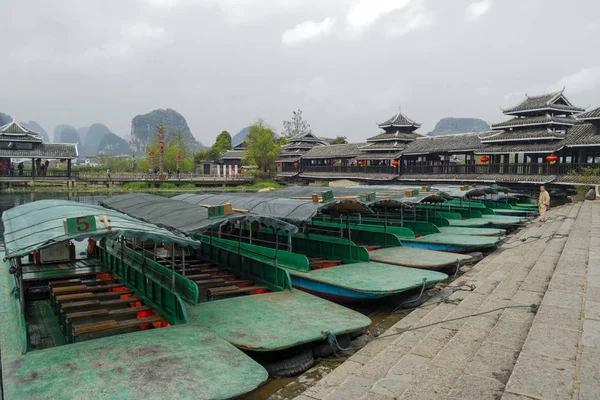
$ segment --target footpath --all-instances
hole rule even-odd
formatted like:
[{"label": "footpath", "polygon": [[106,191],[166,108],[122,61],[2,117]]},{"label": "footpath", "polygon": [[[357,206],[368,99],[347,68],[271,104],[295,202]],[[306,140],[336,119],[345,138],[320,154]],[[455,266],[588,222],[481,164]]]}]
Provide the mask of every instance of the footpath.
[{"label": "footpath", "polygon": [[[455,281],[449,287],[451,303],[429,302],[415,310],[299,396],[295,400],[334,400],[363,399],[368,400],[419,399],[491,399],[514,400],[537,399],[600,399],[600,202],[587,201],[554,208],[549,213],[549,221],[543,224],[533,222]],[[479,313],[486,313],[475,317],[460,318]],[[406,330],[426,325],[431,325],[422,329]]]}]

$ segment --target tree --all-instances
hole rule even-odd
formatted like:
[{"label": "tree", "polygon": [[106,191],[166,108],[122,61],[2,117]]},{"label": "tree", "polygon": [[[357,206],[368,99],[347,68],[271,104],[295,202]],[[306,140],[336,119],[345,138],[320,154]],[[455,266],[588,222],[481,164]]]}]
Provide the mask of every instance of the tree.
[{"label": "tree", "polygon": [[246,139],[246,150],[244,154],[243,163],[246,165],[252,164],[265,171],[270,168],[279,155],[281,146],[278,140],[274,136],[273,130],[265,124],[263,120],[260,119],[249,127],[249,133]]},{"label": "tree", "polygon": [[[189,145],[185,143],[183,134],[180,130],[175,132],[169,132],[167,135],[164,150],[164,165],[165,171],[170,170],[174,173],[176,170],[176,156],[180,154],[180,172],[191,172],[194,164],[192,154]],[[147,147],[145,151],[147,155],[150,151],[155,151],[155,168],[158,168],[158,160],[159,140],[158,136],[154,136],[152,141]],[[149,161],[146,159],[139,163],[138,164],[138,170],[145,172],[149,169]]]},{"label": "tree", "polygon": [[224,152],[232,149],[232,138],[230,134],[226,131],[222,131],[217,137],[215,143],[212,147],[212,148],[216,149],[220,152]]},{"label": "tree", "polygon": [[330,142],[331,145],[340,144],[346,144],[348,143],[345,136],[338,136]]},{"label": "tree", "polygon": [[197,164],[203,161],[211,161],[216,162],[220,160],[221,156],[221,152],[215,148],[213,147],[207,150],[200,151],[195,154],[194,157],[194,162]]},{"label": "tree", "polygon": [[298,109],[299,110],[293,112],[293,117],[291,121],[284,121],[283,123],[284,129],[282,135],[284,136],[291,137],[302,134],[308,133],[312,133],[311,128],[307,121],[304,120],[302,114],[302,110]]}]

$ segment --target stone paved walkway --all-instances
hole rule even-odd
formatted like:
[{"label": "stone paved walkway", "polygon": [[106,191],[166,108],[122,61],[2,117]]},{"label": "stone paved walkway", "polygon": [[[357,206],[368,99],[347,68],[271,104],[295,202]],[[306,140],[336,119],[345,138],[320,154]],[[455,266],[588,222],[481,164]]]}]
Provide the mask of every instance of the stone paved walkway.
[{"label": "stone paved walkway", "polygon": [[[532,223],[511,240],[452,283],[452,299],[462,299],[456,304],[427,304],[415,310],[378,338],[370,343],[295,400],[334,399],[370,399],[374,400],[411,399],[600,399],[600,251],[600,202],[584,202],[558,207],[549,212],[550,221],[544,224]],[[480,316],[458,320],[400,334],[396,330],[424,325],[503,307],[530,304],[540,306],[536,315],[526,307],[504,309]],[[465,285],[474,285],[474,291]]]}]

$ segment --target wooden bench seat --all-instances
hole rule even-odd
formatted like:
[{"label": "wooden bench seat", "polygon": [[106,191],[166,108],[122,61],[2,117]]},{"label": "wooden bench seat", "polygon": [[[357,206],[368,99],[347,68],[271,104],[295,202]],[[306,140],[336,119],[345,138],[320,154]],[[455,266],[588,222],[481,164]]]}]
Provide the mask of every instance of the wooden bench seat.
[{"label": "wooden bench seat", "polygon": [[68,313],[66,316],[66,322],[70,323],[97,318],[113,316],[122,316],[136,314],[138,312],[152,310],[152,307],[144,305],[143,306],[123,308],[114,310],[105,308],[101,309],[79,312]]},{"label": "wooden bench seat", "polygon": [[69,313],[78,310],[98,308],[113,307],[119,306],[130,303],[135,302],[141,301],[140,299],[134,297],[130,298],[109,300],[101,300],[95,299],[84,301],[64,303],[60,305],[62,313]]},{"label": "wooden bench seat", "polygon": [[59,303],[81,300],[87,300],[108,298],[133,293],[129,290],[125,290],[123,291],[110,292],[100,293],[96,293],[88,292],[56,296],[56,301]]},{"label": "wooden bench seat", "polygon": [[161,322],[165,320],[162,316],[157,315],[151,317],[121,321],[111,320],[92,323],[73,326],[73,336],[75,337],[84,334],[105,331],[119,329],[129,328],[149,323],[157,322]]},{"label": "wooden bench seat", "polygon": [[64,294],[76,293],[89,292],[98,292],[105,291],[116,288],[125,286],[119,283],[114,284],[85,286],[87,285],[78,285],[61,287],[53,288],[52,291],[56,296]]},{"label": "wooden bench seat", "polygon": [[58,281],[49,282],[49,288],[55,288],[69,286],[82,285],[89,285],[87,286],[97,285],[108,282],[116,281],[116,278],[103,278],[99,279],[93,279],[89,280],[73,279]]},{"label": "wooden bench seat", "polygon": [[268,290],[268,287],[264,286],[259,286],[258,285],[254,286],[241,287],[235,286],[226,286],[208,290],[209,294],[214,296],[215,295],[219,296],[240,293],[245,293],[257,290]]}]

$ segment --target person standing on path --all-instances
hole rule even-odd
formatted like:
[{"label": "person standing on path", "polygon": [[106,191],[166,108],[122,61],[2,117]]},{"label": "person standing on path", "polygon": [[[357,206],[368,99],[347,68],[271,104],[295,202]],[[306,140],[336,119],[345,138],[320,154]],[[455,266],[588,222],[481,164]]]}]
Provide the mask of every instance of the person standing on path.
[{"label": "person standing on path", "polygon": [[544,222],[546,221],[546,212],[547,208],[550,204],[550,197],[544,186],[540,186],[540,194],[538,202],[539,214],[539,221]]},{"label": "person standing on path", "polygon": [[110,169],[107,169],[106,171],[107,179],[110,180]]}]

